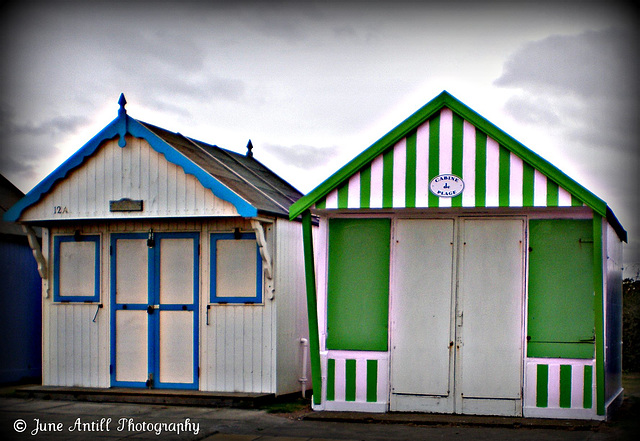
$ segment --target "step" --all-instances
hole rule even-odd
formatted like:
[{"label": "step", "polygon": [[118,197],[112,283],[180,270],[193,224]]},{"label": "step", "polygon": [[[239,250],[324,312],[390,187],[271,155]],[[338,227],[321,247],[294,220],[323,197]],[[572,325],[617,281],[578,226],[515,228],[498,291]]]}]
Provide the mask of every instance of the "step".
[{"label": "step", "polygon": [[36,386],[17,387],[14,396],[21,398],[30,398],[64,400],[96,402],[119,402],[126,403],[216,407],[256,408],[276,400],[275,394],[253,393],[210,392],[179,390],[111,388],[65,387],[57,386],[41,386]]}]

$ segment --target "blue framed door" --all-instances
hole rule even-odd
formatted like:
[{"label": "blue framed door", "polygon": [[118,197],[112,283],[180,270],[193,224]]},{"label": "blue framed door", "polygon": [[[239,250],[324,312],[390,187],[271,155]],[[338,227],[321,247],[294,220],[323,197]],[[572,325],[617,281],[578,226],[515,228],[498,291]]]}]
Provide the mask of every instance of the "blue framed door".
[{"label": "blue framed door", "polygon": [[184,232],[180,233],[117,233],[111,235],[111,386],[183,389],[198,389],[198,306],[199,284],[199,233]]}]

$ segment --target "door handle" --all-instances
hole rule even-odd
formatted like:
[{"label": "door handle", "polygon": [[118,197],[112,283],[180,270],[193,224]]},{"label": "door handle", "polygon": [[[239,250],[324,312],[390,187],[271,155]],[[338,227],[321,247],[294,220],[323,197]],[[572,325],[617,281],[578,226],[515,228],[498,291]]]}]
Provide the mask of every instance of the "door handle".
[{"label": "door handle", "polygon": [[147,313],[150,315],[153,314],[155,309],[159,309],[159,305],[148,305],[147,309]]}]

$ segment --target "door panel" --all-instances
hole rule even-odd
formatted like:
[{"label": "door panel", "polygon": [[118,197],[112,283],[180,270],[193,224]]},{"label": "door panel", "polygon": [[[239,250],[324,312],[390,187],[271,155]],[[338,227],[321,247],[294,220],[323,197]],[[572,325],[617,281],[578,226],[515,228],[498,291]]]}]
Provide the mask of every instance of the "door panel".
[{"label": "door panel", "polygon": [[326,344],[328,349],[388,351],[390,235],[390,219],[330,219],[329,224],[328,266],[329,270],[327,293],[327,337]]},{"label": "door panel", "polygon": [[392,367],[391,374],[392,396],[391,402],[392,410],[419,409],[425,411],[452,412],[451,383],[452,370],[450,344],[451,339],[451,299],[453,260],[453,219],[436,220],[397,220],[395,232],[393,281],[394,293],[392,304]]},{"label": "door panel", "polygon": [[116,303],[123,304],[134,303],[143,304],[147,304],[148,300],[148,250],[146,238],[130,239],[121,238],[115,242],[116,268]]},{"label": "door panel", "polygon": [[160,247],[160,267],[159,276],[160,282],[159,303],[164,304],[192,304],[194,300],[193,286],[194,276],[194,243],[193,239],[185,238],[160,238],[158,239]]},{"label": "door panel", "polygon": [[147,380],[148,372],[148,334],[147,311],[117,310],[115,324],[116,329],[115,366],[116,380],[119,382],[139,382],[143,383]]},{"label": "door panel", "polygon": [[[528,334],[529,340],[527,347],[528,357],[574,358],[583,358],[590,359],[594,357],[595,327],[593,305],[593,279],[584,275],[593,273],[593,229],[592,220],[544,219],[530,221],[529,276],[528,303]],[[571,317],[566,316],[566,310],[571,310]]]},{"label": "door panel", "polygon": [[193,312],[189,311],[161,311],[159,314],[160,329],[159,366],[159,383],[193,383],[193,376],[192,361],[194,356],[193,333]]},{"label": "door panel", "polygon": [[518,404],[521,400],[522,355],[523,249],[524,245],[523,220],[463,220],[464,238],[461,255],[457,318],[458,336],[460,341],[457,345],[460,360],[457,381],[459,402],[460,406],[455,406],[463,413],[484,413],[521,415]]}]

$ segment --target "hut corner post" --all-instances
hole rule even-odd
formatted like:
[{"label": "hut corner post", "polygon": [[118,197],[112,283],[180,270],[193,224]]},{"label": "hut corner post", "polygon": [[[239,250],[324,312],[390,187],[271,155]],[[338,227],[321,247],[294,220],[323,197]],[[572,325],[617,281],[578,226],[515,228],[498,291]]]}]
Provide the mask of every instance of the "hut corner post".
[{"label": "hut corner post", "polygon": [[605,406],[605,374],[604,351],[604,313],[603,272],[603,218],[594,212],[593,221],[593,257],[594,261],[593,270],[594,300],[595,324],[595,333],[596,339],[595,343],[596,367],[596,391],[597,415],[605,415],[606,411]]},{"label": "hut corner post", "polygon": [[303,241],[305,270],[306,290],[308,317],[310,354],[312,373],[313,401],[314,405],[320,405],[322,391],[320,358],[319,345],[319,338],[317,308],[317,302],[315,272],[311,212],[307,209],[302,215]]}]

